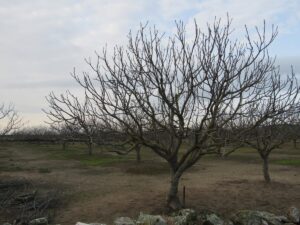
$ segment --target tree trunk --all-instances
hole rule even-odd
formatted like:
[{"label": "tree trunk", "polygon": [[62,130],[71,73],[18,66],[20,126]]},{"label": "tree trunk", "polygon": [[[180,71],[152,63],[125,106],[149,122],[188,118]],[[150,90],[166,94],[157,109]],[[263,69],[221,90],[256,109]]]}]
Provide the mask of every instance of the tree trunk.
[{"label": "tree trunk", "polygon": [[67,141],[65,140],[63,140],[62,146],[64,151],[65,150],[67,149]]},{"label": "tree trunk", "polygon": [[140,153],[141,149],[140,145],[136,145],[135,149],[136,153],[136,162],[139,163],[141,162],[141,154]]},{"label": "tree trunk", "polygon": [[89,137],[88,144],[88,153],[90,157],[92,155],[93,145],[93,141],[92,137]]},{"label": "tree trunk", "polygon": [[296,150],[297,147],[297,139],[293,139],[293,145]]},{"label": "tree trunk", "polygon": [[264,178],[266,183],[270,183],[271,181],[271,179],[269,173],[269,167],[268,156],[264,156],[263,159],[263,170]]},{"label": "tree trunk", "polygon": [[173,173],[172,171],[171,175],[171,179],[169,192],[167,198],[167,205],[170,209],[175,210],[181,209],[183,207],[181,202],[178,196],[178,190],[179,180],[181,176],[181,174]]}]

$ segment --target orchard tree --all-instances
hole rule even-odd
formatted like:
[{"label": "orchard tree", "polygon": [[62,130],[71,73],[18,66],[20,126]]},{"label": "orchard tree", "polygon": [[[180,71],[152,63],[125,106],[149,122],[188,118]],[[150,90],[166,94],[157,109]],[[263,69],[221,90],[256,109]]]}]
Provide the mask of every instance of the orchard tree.
[{"label": "orchard tree", "polygon": [[[178,187],[180,179],[184,172],[198,162],[201,157],[207,154],[214,154],[218,152],[218,146],[213,140],[216,132],[241,115],[247,116],[248,107],[268,97],[273,91],[270,83],[277,71],[273,60],[268,54],[267,48],[274,40],[277,34],[277,28],[272,27],[271,32],[266,32],[265,23],[261,30],[257,28],[252,36],[246,27],[245,38],[240,42],[232,38],[231,22],[228,18],[224,26],[219,19],[202,31],[195,21],[193,31],[187,30],[182,22],[176,23],[176,33],[168,37],[154,28],[143,26],[135,34],[129,33],[128,38],[128,43],[125,47],[117,46],[109,53],[105,48],[101,54],[96,53],[96,61],[86,60],[91,69],[91,73],[86,72],[79,76],[75,70],[73,75],[76,80],[84,89],[93,105],[93,113],[101,118],[105,115],[107,121],[118,129],[124,129],[129,137],[136,143],[150,149],[168,163],[170,168],[170,186],[167,196],[167,204],[172,210],[181,208],[182,204],[178,196]],[[275,111],[271,108],[263,116],[253,123],[251,129],[275,115]]]},{"label": "orchard tree", "polygon": [[82,102],[77,97],[68,91],[67,91],[65,95],[56,96],[54,93],[50,93],[46,99],[49,105],[50,110],[42,110],[46,113],[52,127],[57,129],[62,128],[68,130],[60,130],[67,133],[71,133],[75,135],[82,135],[85,137],[88,148],[88,154],[92,156],[93,144],[93,139],[97,134],[100,128],[100,121],[95,115],[90,113],[92,111],[90,101],[86,96]]},{"label": "orchard tree", "polygon": [[80,127],[77,124],[73,125],[69,123],[65,123],[61,122],[61,123],[56,122],[56,123],[51,122],[50,125],[51,130],[53,130],[57,135],[59,137],[62,144],[62,149],[65,150],[67,149],[68,143],[74,141],[78,136],[78,131],[80,131]]},{"label": "orchard tree", "polygon": [[[239,140],[241,145],[247,145],[257,150],[263,162],[263,174],[266,183],[271,183],[271,178],[269,172],[269,157],[273,150],[280,148],[283,144],[293,140],[295,129],[294,131],[292,122],[299,111],[299,87],[293,71],[291,76],[286,76],[285,79],[281,79],[278,69],[277,71],[268,84],[271,91],[269,95],[257,102],[250,104],[244,115],[241,115],[234,120],[231,121],[231,125],[236,124],[229,130],[234,131],[231,136],[238,142]],[[254,126],[258,121],[262,121],[256,126]],[[271,112],[272,116],[267,116]]]},{"label": "orchard tree", "polygon": [[262,160],[262,168],[264,179],[266,183],[270,183],[271,179],[269,171],[269,157],[273,150],[280,148],[284,143],[290,142],[290,135],[287,130],[289,125],[277,118],[273,118],[265,122],[250,132],[245,139],[245,143],[249,146],[255,149],[258,153]]},{"label": "orchard tree", "polygon": [[6,135],[12,132],[17,130],[23,126],[22,120],[12,104],[7,105],[3,104],[1,105],[0,106],[0,135]]},{"label": "orchard tree", "polygon": [[300,109],[297,109],[292,115],[289,121],[289,125],[288,128],[290,136],[289,138],[293,145],[293,148],[296,149],[298,148],[297,143],[300,137]]}]

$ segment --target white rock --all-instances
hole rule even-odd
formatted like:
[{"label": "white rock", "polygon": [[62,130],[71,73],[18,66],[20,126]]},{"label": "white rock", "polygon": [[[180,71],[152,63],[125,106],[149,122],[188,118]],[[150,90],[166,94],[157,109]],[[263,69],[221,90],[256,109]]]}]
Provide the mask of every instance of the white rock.
[{"label": "white rock", "polygon": [[152,215],[140,213],[139,217],[136,223],[138,225],[167,225],[166,221],[161,217],[163,216],[157,215]]},{"label": "white rock", "polygon": [[30,221],[29,224],[30,225],[47,225],[48,223],[48,219],[45,217],[40,217],[42,218],[37,218]]},{"label": "white rock", "polygon": [[135,223],[131,218],[127,217],[120,217],[116,219],[115,218],[114,224],[117,225],[135,225]]},{"label": "white rock", "polygon": [[290,207],[288,210],[288,219],[292,221],[290,222],[296,223],[300,223],[300,212],[298,208],[294,207]]}]

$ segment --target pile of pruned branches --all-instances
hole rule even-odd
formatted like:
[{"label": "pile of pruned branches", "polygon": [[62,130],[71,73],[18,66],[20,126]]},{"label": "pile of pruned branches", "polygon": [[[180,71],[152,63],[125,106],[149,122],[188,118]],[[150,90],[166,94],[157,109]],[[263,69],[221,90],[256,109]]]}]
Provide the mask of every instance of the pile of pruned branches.
[{"label": "pile of pruned branches", "polygon": [[2,219],[4,221],[10,220],[14,224],[27,224],[33,219],[41,217],[47,217],[48,219],[52,217],[54,213],[54,209],[57,208],[59,199],[57,191],[51,191],[43,192],[39,190],[29,181],[25,179],[16,179],[14,180],[0,180],[0,215],[4,215],[4,218],[0,218],[0,223]]}]

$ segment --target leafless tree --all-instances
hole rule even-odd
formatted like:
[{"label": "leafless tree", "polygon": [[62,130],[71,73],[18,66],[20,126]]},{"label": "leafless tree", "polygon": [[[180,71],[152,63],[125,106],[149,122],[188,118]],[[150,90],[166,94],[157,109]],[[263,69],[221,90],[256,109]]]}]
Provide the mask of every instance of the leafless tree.
[{"label": "leafless tree", "polygon": [[244,143],[253,148],[257,150],[263,162],[263,171],[264,179],[266,183],[271,183],[271,178],[269,172],[269,157],[273,150],[280,148],[284,144],[290,141],[292,136],[291,130],[290,126],[292,125],[288,123],[288,119],[287,117],[289,113],[283,113],[267,120],[259,126],[249,132],[245,136]]},{"label": "leafless tree", "polygon": [[298,148],[297,143],[300,138],[300,110],[296,110],[293,114],[289,120],[289,126],[287,127],[290,135],[289,138],[289,139],[293,144],[294,149],[296,149]]},{"label": "leafless tree", "polygon": [[100,128],[99,123],[100,125],[99,119],[95,115],[90,113],[92,107],[88,98],[84,98],[83,102],[80,101],[79,98],[67,91],[65,95],[56,96],[54,93],[50,93],[46,99],[49,104],[49,110],[44,110],[44,111],[51,122],[49,122],[53,127],[67,129],[69,134],[70,132],[78,135],[83,135],[86,139],[86,143],[88,147],[88,154],[92,156],[93,143],[94,145],[93,139],[96,135]]},{"label": "leafless tree", "polygon": [[[262,99],[249,105],[242,115],[240,115],[227,124],[231,126],[229,130],[231,133],[231,141],[236,142],[236,146],[242,146],[247,145],[257,150],[263,162],[263,170],[264,178],[267,183],[270,183],[271,179],[269,173],[269,156],[273,150],[279,148],[285,143],[291,141],[294,131],[291,126],[292,126],[291,122],[295,117],[299,110],[299,87],[295,75],[292,70],[290,75],[284,78],[280,76],[279,69],[277,68],[272,75],[271,79],[265,84],[270,88],[270,92]],[[256,123],[260,120],[259,124]]]},{"label": "leafless tree", "polygon": [[74,142],[75,139],[78,138],[78,134],[80,130],[80,129],[77,124],[74,125],[66,123],[51,123],[50,127],[51,127],[52,130],[56,132],[59,137],[62,144],[62,149],[65,150],[67,149],[68,145],[70,142]]},{"label": "leafless tree", "polygon": [[[177,193],[180,179],[184,172],[195,164],[203,156],[207,154],[216,154],[218,145],[213,140],[216,132],[220,129],[225,127],[233,120],[242,115],[247,116],[247,109],[267,98],[273,91],[270,83],[277,71],[274,65],[274,59],[269,56],[267,49],[277,35],[277,28],[272,27],[271,33],[267,35],[265,23],[261,30],[257,28],[253,37],[246,27],[245,40],[240,42],[231,37],[231,22],[229,18],[224,26],[218,19],[203,32],[195,22],[193,31],[187,31],[185,26],[182,22],[176,23],[177,32],[168,38],[154,27],[142,26],[135,35],[130,33],[128,37],[128,45],[124,47],[116,46],[111,56],[105,48],[102,54],[96,53],[96,61],[86,60],[94,75],[84,72],[82,77],[74,71],[73,75],[77,82],[82,86],[93,103],[93,113],[101,118],[104,114],[107,121],[120,129],[125,127],[126,133],[134,142],[149,148],[162,158],[168,162],[171,172],[170,188],[167,197],[167,205],[172,209],[177,209],[183,207]],[[252,129],[277,113],[271,107],[262,117],[257,119],[248,129]]]},{"label": "leafless tree", "polygon": [[0,135],[6,135],[18,129],[23,126],[22,120],[12,104],[8,105],[3,104],[1,105],[0,106]]},{"label": "leafless tree", "polygon": [[263,162],[263,171],[264,179],[266,183],[271,183],[271,178],[269,172],[269,157],[273,150],[280,147],[289,140],[289,135],[286,129],[287,124],[277,119],[270,119],[269,121],[258,127],[254,129],[251,133],[246,136],[248,136],[244,143],[248,144],[251,147],[257,150]]}]

